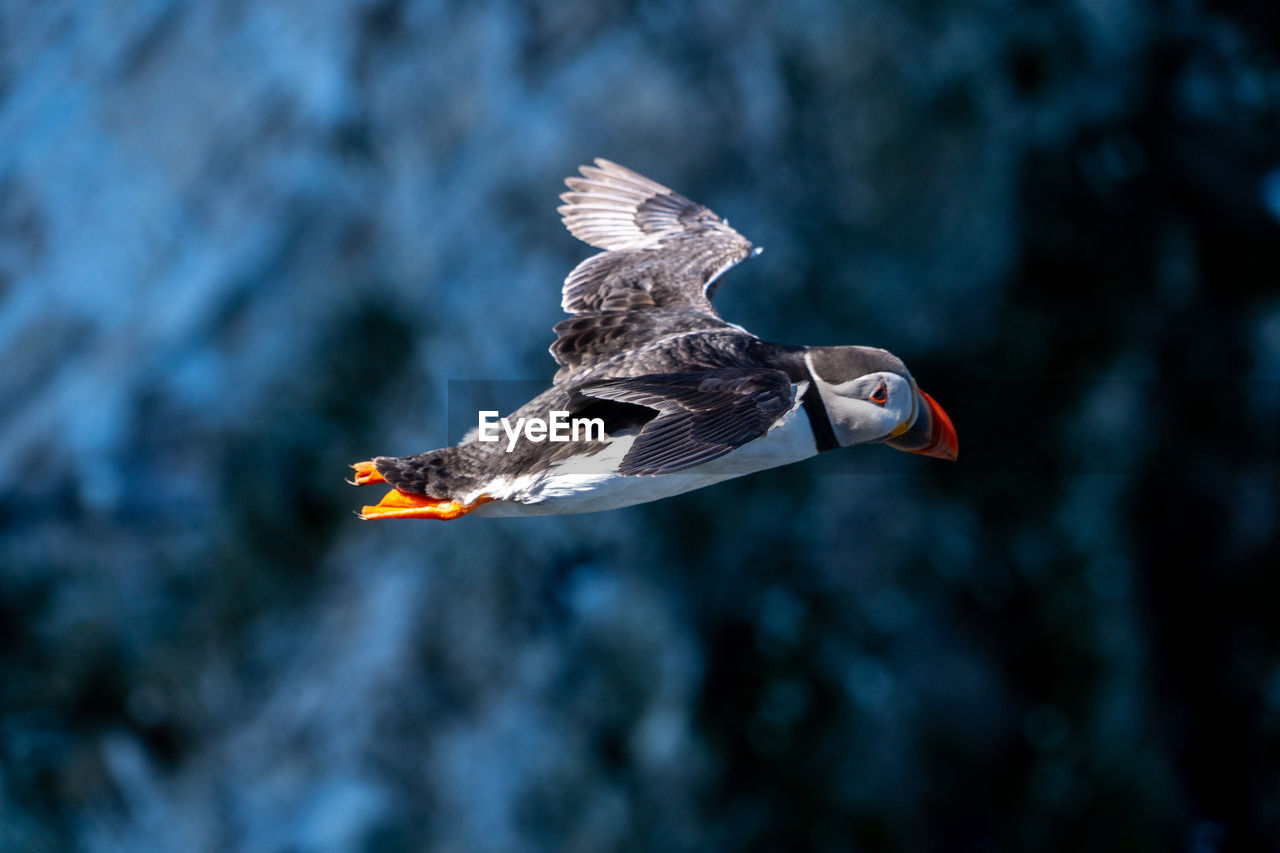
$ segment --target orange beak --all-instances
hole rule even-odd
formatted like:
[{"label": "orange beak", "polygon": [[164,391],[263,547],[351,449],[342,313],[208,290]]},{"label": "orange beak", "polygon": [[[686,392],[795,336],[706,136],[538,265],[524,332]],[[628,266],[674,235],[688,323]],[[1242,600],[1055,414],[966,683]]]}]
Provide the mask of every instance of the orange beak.
[{"label": "orange beak", "polygon": [[938,403],[924,391],[917,390],[919,401],[917,418],[911,427],[899,437],[889,439],[885,442],[896,449],[955,462],[958,456],[958,438],[950,418]]}]

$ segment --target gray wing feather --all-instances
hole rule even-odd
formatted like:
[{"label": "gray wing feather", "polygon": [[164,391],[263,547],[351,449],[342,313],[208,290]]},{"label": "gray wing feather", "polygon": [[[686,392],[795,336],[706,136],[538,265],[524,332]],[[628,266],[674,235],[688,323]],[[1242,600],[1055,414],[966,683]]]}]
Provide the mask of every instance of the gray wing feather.
[{"label": "gray wing feather", "polygon": [[630,248],[658,234],[683,230],[685,221],[706,214],[719,221],[710,211],[666,187],[629,169],[598,157],[595,166],[580,166],[581,177],[569,177],[565,182],[571,191],[560,196],[567,203],[558,209],[571,233],[588,244],[606,250]]},{"label": "gray wing feather", "polygon": [[[588,368],[628,354],[635,356],[660,339],[670,341],[669,350],[682,352],[689,348],[681,345],[681,337],[691,333],[706,332],[735,333],[740,331],[718,319],[697,312],[667,309],[640,311],[610,311],[579,314],[566,318],[554,327],[557,338],[550,351],[562,367],[555,377],[561,380]],[[714,365],[697,365],[695,353],[688,356],[689,367]]]},{"label": "gray wing feather", "polygon": [[565,179],[570,191],[560,197],[566,203],[558,208],[569,231],[584,242],[606,251],[581,262],[566,278],[561,307],[569,313],[687,306],[715,315],[709,301],[718,275],[752,254],[752,244],[707,208],[654,181],[610,161],[597,158],[595,166],[581,166],[582,176]]},{"label": "gray wing feather", "polygon": [[660,413],[643,427],[620,464],[619,473],[628,476],[665,474],[686,470],[719,457],[767,433],[770,427],[793,407],[793,390],[787,374],[776,369],[732,369],[652,375],[591,383],[576,390],[584,396],[649,407]]}]

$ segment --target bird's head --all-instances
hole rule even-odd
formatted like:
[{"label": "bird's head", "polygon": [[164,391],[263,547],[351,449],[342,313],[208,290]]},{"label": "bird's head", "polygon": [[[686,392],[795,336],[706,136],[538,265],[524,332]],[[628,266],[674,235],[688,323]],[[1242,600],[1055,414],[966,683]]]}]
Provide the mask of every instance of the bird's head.
[{"label": "bird's head", "polygon": [[811,347],[805,357],[830,420],[836,438],[843,447],[880,441],[896,449],[949,460],[957,459],[958,442],[955,430],[945,411],[927,394],[919,389],[902,360],[885,350],[859,346]]}]

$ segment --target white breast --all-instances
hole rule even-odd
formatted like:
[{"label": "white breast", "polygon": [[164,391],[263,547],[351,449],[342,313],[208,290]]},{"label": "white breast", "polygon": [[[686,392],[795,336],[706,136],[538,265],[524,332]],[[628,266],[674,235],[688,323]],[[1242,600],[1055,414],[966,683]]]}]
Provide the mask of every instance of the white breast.
[{"label": "white breast", "polygon": [[620,477],[616,472],[619,463],[634,441],[634,436],[621,437],[611,441],[605,450],[593,457],[572,459],[538,474],[525,474],[513,479],[488,484],[482,492],[499,499],[475,509],[474,515],[505,516],[528,516],[590,512],[624,507],[660,499],[754,472],[802,460],[817,453],[809,420],[798,405],[774,425],[766,435],[750,442],[719,458],[687,471],[670,474]]}]

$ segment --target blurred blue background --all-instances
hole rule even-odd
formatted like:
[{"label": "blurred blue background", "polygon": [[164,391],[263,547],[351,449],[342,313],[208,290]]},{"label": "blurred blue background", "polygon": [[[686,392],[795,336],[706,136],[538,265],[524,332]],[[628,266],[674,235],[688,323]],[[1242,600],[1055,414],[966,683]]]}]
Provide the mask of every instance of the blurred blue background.
[{"label": "blurred blue background", "polygon": [[[0,849],[169,851],[1280,850],[1280,10],[1265,1],[1049,0],[1035,4],[810,0],[770,8],[751,2],[140,2],[9,2],[0,8],[0,671]],[[709,205],[767,252],[730,274],[717,299],[722,315],[773,341],[888,346],[954,417],[963,453],[954,466],[873,448],[849,450],[642,507],[577,518],[362,524],[351,513],[371,495],[343,484],[350,462],[443,444],[450,381],[549,378],[561,278],[591,250],[568,236],[553,211],[563,178],[597,155],[620,161]]]}]

